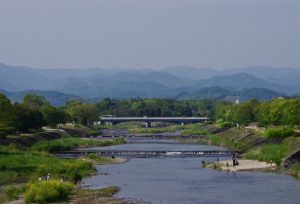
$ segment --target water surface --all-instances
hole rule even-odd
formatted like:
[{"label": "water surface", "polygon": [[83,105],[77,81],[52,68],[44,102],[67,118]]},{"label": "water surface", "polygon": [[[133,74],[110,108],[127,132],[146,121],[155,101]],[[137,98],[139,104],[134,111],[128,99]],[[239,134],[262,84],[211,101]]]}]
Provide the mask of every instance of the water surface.
[{"label": "water surface", "polygon": [[[300,182],[292,177],[274,173],[250,172],[229,173],[217,171],[201,167],[201,160],[211,161],[216,159],[214,158],[197,157],[199,158],[132,158],[125,164],[97,166],[99,174],[89,178],[84,179],[84,184],[91,188],[100,188],[113,185],[121,187],[121,191],[116,196],[120,198],[129,198],[147,201],[154,203],[179,204],[192,204],[205,203],[212,204],[219,203],[238,204],[245,203],[278,204],[285,203],[300,204]],[[166,144],[149,143],[133,144],[128,144],[119,146],[100,148],[102,149],[143,150],[209,150],[224,149],[219,147],[203,145],[194,145],[180,144],[176,142],[172,143],[166,140]],[[100,172],[108,173],[108,175],[100,174]]]}]

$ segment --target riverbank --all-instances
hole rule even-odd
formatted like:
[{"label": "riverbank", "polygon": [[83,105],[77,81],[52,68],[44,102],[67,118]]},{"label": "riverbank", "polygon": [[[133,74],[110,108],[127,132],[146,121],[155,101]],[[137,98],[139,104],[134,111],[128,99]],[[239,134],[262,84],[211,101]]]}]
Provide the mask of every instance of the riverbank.
[{"label": "riverbank", "polygon": [[[43,132],[24,135],[19,135],[9,136],[5,143],[0,145],[0,203],[6,202],[20,198],[24,200],[28,191],[28,183],[38,183],[39,180],[44,181],[48,174],[51,181],[58,181],[62,178],[72,184],[86,176],[93,175],[97,172],[94,164],[100,165],[103,164],[116,164],[126,162],[126,159],[120,158],[106,158],[89,155],[87,157],[76,159],[58,159],[50,154],[56,151],[72,150],[76,148],[85,147],[119,145],[126,141],[120,138],[109,140],[94,139],[73,137],[70,134],[63,130],[53,130]],[[85,189],[84,193],[79,197],[82,198],[89,195],[89,191]],[[115,199],[109,198],[107,203],[111,203],[110,201]],[[95,191],[90,191],[91,195],[94,195]],[[81,191],[76,190],[74,195]],[[96,197],[100,198],[102,194],[101,193]],[[77,131],[74,127],[72,131]],[[86,132],[89,128],[84,128]],[[74,203],[82,203],[77,201]],[[100,188],[99,192],[102,192]]]},{"label": "riverbank", "polygon": [[[209,125],[199,127],[204,130],[202,132],[207,131],[206,138],[207,143],[213,145],[221,146],[232,150],[239,151],[241,159],[247,161],[254,161],[252,162],[245,162],[245,169],[256,169],[258,162],[263,162],[266,164],[271,161],[275,164],[277,170],[300,178],[300,171],[299,164],[296,160],[292,165],[288,166],[285,165],[287,159],[292,155],[300,151],[300,138],[296,136],[292,136],[284,138],[270,138],[268,139],[264,137],[262,132],[254,129],[243,128],[243,127],[220,128],[216,125],[211,124]],[[263,169],[268,169],[268,166],[262,163],[258,165],[262,165]],[[201,138],[201,142],[203,142],[203,138]]]}]

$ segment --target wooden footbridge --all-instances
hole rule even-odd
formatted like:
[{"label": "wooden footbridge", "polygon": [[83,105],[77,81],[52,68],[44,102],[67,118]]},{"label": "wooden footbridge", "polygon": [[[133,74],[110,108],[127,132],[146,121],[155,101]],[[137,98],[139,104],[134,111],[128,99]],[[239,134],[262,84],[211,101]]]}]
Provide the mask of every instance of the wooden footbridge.
[{"label": "wooden footbridge", "polygon": [[[86,156],[90,154],[95,154],[99,156],[103,156],[112,157],[114,156],[119,157],[129,157],[138,158],[159,157],[227,157],[231,156],[233,152],[231,151],[226,150],[222,150],[192,151],[175,151],[177,150],[171,151],[155,151],[147,150],[143,151],[131,150],[75,150],[73,151],[69,151],[59,152],[54,155],[60,158],[74,158],[82,156]],[[237,153],[239,152],[234,152]]]}]

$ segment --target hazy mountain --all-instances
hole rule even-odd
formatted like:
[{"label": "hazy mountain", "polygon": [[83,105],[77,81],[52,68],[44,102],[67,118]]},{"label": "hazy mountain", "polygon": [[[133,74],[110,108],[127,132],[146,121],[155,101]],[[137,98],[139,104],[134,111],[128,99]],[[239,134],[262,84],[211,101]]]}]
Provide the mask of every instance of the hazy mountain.
[{"label": "hazy mountain", "polygon": [[179,99],[199,99],[197,98],[206,99],[222,99],[227,96],[234,95],[235,92],[225,89],[218,87],[205,87],[207,88],[202,88],[195,91],[189,92],[183,92],[174,97],[174,98]]},{"label": "hazy mountain", "polygon": [[0,64],[0,88],[3,89],[11,91],[17,91],[29,89],[42,89],[48,84],[52,82],[45,75],[38,73],[38,70],[36,69],[24,67],[17,67],[9,66],[4,64]]},{"label": "hazy mountain", "polygon": [[[231,95],[240,95],[247,94],[243,98],[254,98],[258,96],[262,99],[262,93],[266,94],[266,99],[275,96],[282,94],[293,94],[300,93],[300,69],[290,68],[283,68],[276,69],[260,67],[254,67],[223,70],[217,70],[209,68],[201,69],[179,66],[166,68],[161,70],[141,69],[143,70],[125,69],[99,69],[95,68],[85,69],[40,69],[25,67],[17,67],[0,64],[0,89],[12,92],[17,92],[29,90],[39,90],[44,92],[51,91],[58,92],[62,94],[81,97],[85,99],[91,99],[108,97],[117,98],[145,97],[180,98],[220,98]],[[237,91],[245,91],[240,93]],[[56,98],[60,98],[57,94]]]},{"label": "hazy mountain", "polygon": [[30,94],[34,94],[38,95],[43,96],[48,100],[51,105],[58,106],[64,106],[67,101],[76,99],[80,99],[80,97],[74,95],[61,93],[60,92],[52,91],[47,91],[33,90],[29,90],[17,92],[9,92],[2,90],[0,90],[0,93],[2,93],[6,95],[9,99],[15,102],[22,102],[25,95]]},{"label": "hazy mountain", "polygon": [[[175,67],[170,67],[161,70],[164,72],[170,73],[177,76],[183,76],[192,79],[207,79],[212,78],[218,76],[225,76],[245,73],[255,77],[259,78],[268,82],[272,84],[276,84],[280,86],[285,86],[279,90],[290,93],[300,93],[300,68],[280,68],[260,67],[256,66],[243,68],[233,68],[222,70],[218,70],[210,68],[199,69],[190,67],[183,67],[177,66]],[[270,87],[276,89],[279,87]]]},{"label": "hazy mountain", "polygon": [[200,88],[205,87],[219,87],[236,90],[240,90],[246,88],[263,88],[273,90],[282,91],[288,89],[287,87],[280,85],[271,83],[264,80],[245,73],[240,73],[238,74],[229,75],[223,76],[218,76],[207,79],[201,80],[197,82],[196,86]]},{"label": "hazy mountain", "polygon": [[205,68],[199,69],[191,67],[183,66],[177,66],[173,67],[164,68],[160,71],[167,73],[180,77],[183,77],[192,79],[197,80],[201,79],[205,79],[219,75],[219,71],[216,70],[211,68]]},{"label": "hazy mountain", "polygon": [[179,100],[186,99],[215,99],[226,100],[234,102],[236,98],[241,100],[239,101],[247,101],[253,99],[262,100],[262,101],[266,100],[270,100],[278,97],[285,96],[286,94],[266,89],[260,88],[250,88],[239,90],[233,91],[235,90],[229,90],[217,87],[206,87],[208,88],[203,88],[189,93],[187,92],[183,92],[174,97],[176,99],[181,99]]}]

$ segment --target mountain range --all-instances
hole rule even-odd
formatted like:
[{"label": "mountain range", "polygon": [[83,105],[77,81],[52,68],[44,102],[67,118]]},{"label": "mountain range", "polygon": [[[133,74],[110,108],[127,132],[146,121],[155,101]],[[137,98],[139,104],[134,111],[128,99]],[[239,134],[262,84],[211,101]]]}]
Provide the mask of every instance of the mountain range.
[{"label": "mountain range", "polygon": [[14,101],[20,101],[26,93],[34,93],[45,96],[52,104],[61,105],[68,100],[73,99],[81,98],[85,100],[99,100],[106,97],[121,99],[138,97],[143,98],[167,98],[186,99],[209,98],[226,99],[239,97],[242,101],[256,98],[259,100],[268,100],[275,97],[288,95],[292,95],[300,93],[300,68],[280,68],[258,67],[234,68],[219,70],[208,68],[199,69],[191,67],[181,66],[171,67],[159,69],[106,69],[94,68],[72,69],[41,69],[22,66],[11,66],[4,64],[0,64],[0,92],[4,93]]}]

